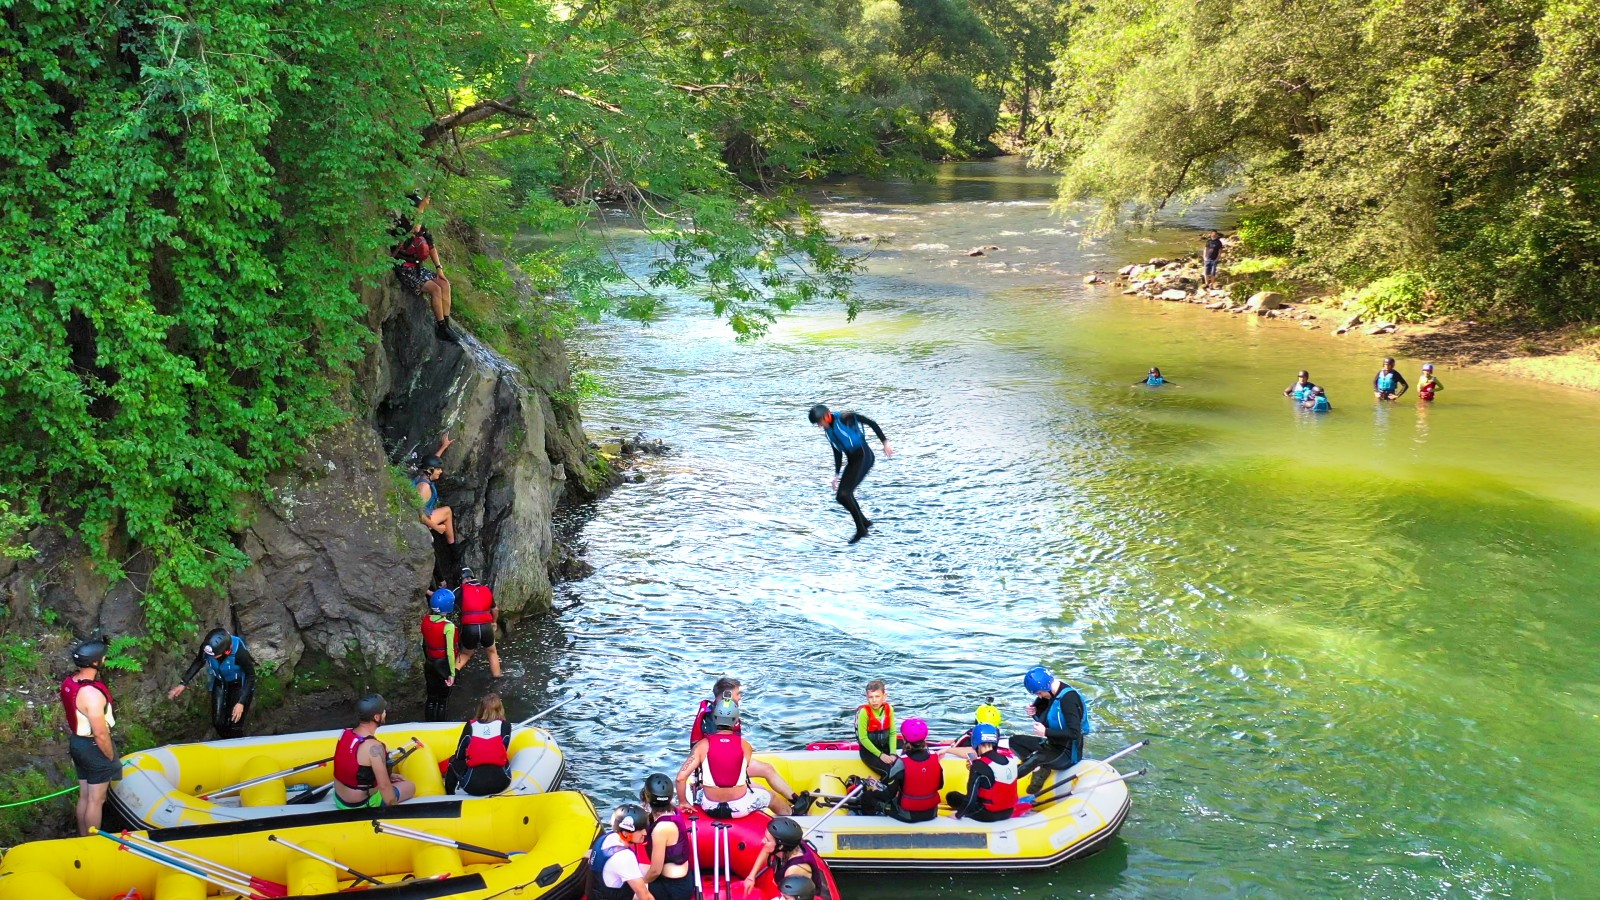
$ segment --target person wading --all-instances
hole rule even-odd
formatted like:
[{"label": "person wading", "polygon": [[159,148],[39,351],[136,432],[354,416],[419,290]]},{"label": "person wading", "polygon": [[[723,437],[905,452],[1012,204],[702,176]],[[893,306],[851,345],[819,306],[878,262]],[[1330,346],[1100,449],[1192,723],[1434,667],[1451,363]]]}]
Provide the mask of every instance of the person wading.
[{"label": "person wading", "polygon": [[103,640],[91,640],[78,645],[71,656],[78,670],[63,680],[59,692],[69,736],[69,752],[77,774],[79,789],[76,817],[80,837],[88,835],[90,829],[101,825],[103,806],[111,781],[120,779],[122,764],[109,733],[115,722],[111,692],[99,678],[109,646]]},{"label": "person wading", "polygon": [[456,662],[456,669],[460,670],[468,663],[477,649],[485,649],[492,678],[500,678],[502,673],[500,658],[495,642],[495,631],[497,623],[497,613],[492,590],[478,581],[470,568],[462,568],[460,573],[461,645]]},{"label": "person wading", "polygon": [[863,515],[854,493],[874,465],[874,456],[867,442],[863,426],[870,427],[882,444],[885,458],[892,458],[893,451],[880,426],[874,420],[855,412],[833,413],[826,405],[818,404],[809,409],[809,421],[824,432],[833,451],[835,474],[833,486],[836,492],[836,501],[849,512],[855,524],[856,530],[849,543],[853,544],[865,537],[873,523]]},{"label": "person wading", "polygon": [[244,736],[248,713],[256,689],[256,670],[255,663],[242,639],[222,628],[215,628],[207,634],[197,655],[183,675],[180,684],[169,691],[168,699],[177,699],[202,667],[209,667],[213,726],[220,738]]}]

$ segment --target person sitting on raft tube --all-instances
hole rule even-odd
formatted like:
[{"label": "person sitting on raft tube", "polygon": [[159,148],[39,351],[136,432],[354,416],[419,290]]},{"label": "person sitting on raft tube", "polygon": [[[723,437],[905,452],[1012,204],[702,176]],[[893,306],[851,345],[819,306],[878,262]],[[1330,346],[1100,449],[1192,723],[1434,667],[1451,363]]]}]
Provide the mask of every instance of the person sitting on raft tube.
[{"label": "person sitting on raft tube", "polygon": [[374,734],[387,720],[387,703],[380,694],[369,694],[357,703],[358,725],[352,729],[346,729],[337,741],[333,757],[333,783],[335,804],[339,809],[372,808],[400,804],[415,796],[417,785],[389,771],[387,748]]},{"label": "person sitting on raft tube", "polygon": [[1288,397],[1292,397],[1296,402],[1302,402],[1310,396],[1316,386],[1309,378],[1309,372],[1301,369],[1298,373],[1296,382],[1284,389],[1283,394]]},{"label": "person sitting on raft tube", "polygon": [[1332,411],[1331,403],[1327,398],[1324,389],[1320,386],[1316,386],[1308,397],[1301,404],[1304,409],[1316,412],[1323,412]]},{"label": "person sitting on raft tube", "polygon": [[200,650],[183,675],[180,684],[169,691],[168,699],[177,699],[202,667],[209,667],[213,726],[220,738],[241,737],[245,732],[245,722],[256,688],[256,671],[255,664],[243,640],[222,628],[214,628],[206,636]]},{"label": "person sitting on raft tube", "polygon": [[475,716],[463,728],[455,751],[445,771],[444,786],[446,794],[454,794],[458,787],[473,796],[486,796],[502,792],[509,787],[511,775],[508,750],[512,735],[511,725],[507,721],[502,699],[498,693],[489,692],[480,700]]},{"label": "person sitting on raft tube", "polygon": [[895,730],[893,707],[887,702],[886,683],[880,679],[874,679],[866,685],[866,703],[858,708],[856,731],[859,754],[863,762],[879,776],[886,776],[897,758],[898,740]]},{"label": "person sitting on raft tube", "polygon": [[1434,367],[1432,363],[1427,363],[1422,366],[1422,372],[1418,388],[1418,399],[1424,401],[1432,401],[1437,391],[1442,390],[1442,383],[1435,378],[1433,373]]},{"label": "person sitting on raft tube", "polygon": [[1409,387],[1405,379],[1395,369],[1395,358],[1385,358],[1382,367],[1375,377],[1374,382],[1375,397],[1382,401],[1394,401],[1404,394]]},{"label": "person sitting on raft tube", "polygon": [[1156,387],[1166,385],[1178,386],[1175,382],[1171,382],[1163,377],[1158,367],[1152,367],[1142,381],[1135,382],[1133,386],[1145,386]]},{"label": "person sitting on raft tube", "polygon": [[654,900],[654,896],[645,879],[645,873],[634,851],[635,846],[645,842],[648,816],[644,809],[633,803],[617,807],[612,815],[609,831],[595,840],[588,855],[588,872],[585,893],[587,900]]},{"label": "person sitting on raft tube", "polygon": [[752,864],[750,872],[745,881],[745,897],[752,897],[758,877],[764,869],[770,869],[775,884],[782,885],[792,878],[803,878],[812,882],[813,895],[818,888],[815,878],[819,867],[814,850],[804,841],[803,829],[796,821],[786,817],[776,817],[768,824],[761,850]]},{"label": "person sitting on raft tube", "polygon": [[469,662],[478,648],[485,649],[492,678],[500,679],[502,672],[498,649],[495,644],[497,613],[492,590],[477,579],[470,568],[463,567],[460,571],[460,608],[461,612],[460,645],[455,667],[459,671]]},{"label": "person sitting on raft tube", "polygon": [[921,718],[910,718],[901,725],[900,733],[907,746],[902,756],[894,763],[879,789],[869,789],[863,793],[862,809],[879,811],[871,814],[885,814],[904,822],[920,822],[932,820],[937,816],[943,782],[943,774],[939,756],[930,752],[927,746],[928,726]]},{"label": "person sitting on raft tube", "polygon": [[[775,788],[791,793],[790,800],[805,807],[796,813],[804,815],[810,804],[810,796],[805,791],[795,796],[789,791],[785,781],[773,766],[766,761],[751,759],[748,769],[749,777],[762,779]],[[691,729],[691,747],[716,730],[711,721],[711,712],[715,700],[702,700],[694,724]],[[742,704],[742,684],[739,679],[724,675],[714,683],[714,697],[731,696],[735,704]],[[742,722],[735,722],[733,733],[742,734]]]},{"label": "person sitting on raft tube", "polygon": [[950,791],[946,796],[946,801],[953,810],[955,818],[966,818],[979,822],[995,822],[1010,818],[1018,802],[1018,769],[1016,760],[1005,756],[999,750],[1000,733],[994,725],[978,724],[972,731],[972,740],[977,754],[970,760],[967,788],[965,792]]},{"label": "person sitting on raft tube", "polygon": [[1028,670],[1024,678],[1024,687],[1035,695],[1030,714],[1035,721],[1033,734],[1011,736],[1010,748],[1022,761],[1019,778],[1039,768],[1040,784],[1045,770],[1064,770],[1076,764],[1083,758],[1084,736],[1092,731],[1086,701],[1076,689],[1055,677],[1042,666]]},{"label": "person sitting on raft tube", "polygon": [[690,868],[691,858],[688,823],[674,805],[674,787],[671,777],[657,772],[647,777],[641,789],[640,802],[648,810],[649,824],[644,844],[646,868],[644,878],[656,900],[693,900],[694,890]]},{"label": "person sitting on raft tube", "polygon": [[794,790],[774,771],[767,779],[777,795],[750,782],[754,749],[736,730],[739,723],[739,707],[731,692],[722,696],[712,708],[712,721],[715,731],[697,743],[679,772],[676,783],[680,803],[689,803],[688,782],[698,772],[698,782],[692,801],[714,818],[740,818],[758,810],[770,808],[779,815],[790,815]]}]

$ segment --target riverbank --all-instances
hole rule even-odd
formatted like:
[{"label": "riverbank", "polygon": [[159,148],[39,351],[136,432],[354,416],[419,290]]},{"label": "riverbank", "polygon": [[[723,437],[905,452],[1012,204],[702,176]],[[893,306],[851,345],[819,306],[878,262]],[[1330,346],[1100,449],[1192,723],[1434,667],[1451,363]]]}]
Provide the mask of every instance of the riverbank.
[{"label": "riverbank", "polygon": [[1412,324],[1368,316],[1348,294],[1323,293],[1308,284],[1275,278],[1269,259],[1225,257],[1217,290],[1201,288],[1201,264],[1197,255],[1155,259],[1123,266],[1114,276],[1095,272],[1085,276],[1085,284],[1106,284],[1126,296],[1161,302],[1187,302],[1216,312],[1252,318],[1371,344],[1374,354],[1410,357],[1456,368],[1477,368],[1583,390],[1600,391],[1600,328],[1593,326],[1537,328],[1442,317]]}]

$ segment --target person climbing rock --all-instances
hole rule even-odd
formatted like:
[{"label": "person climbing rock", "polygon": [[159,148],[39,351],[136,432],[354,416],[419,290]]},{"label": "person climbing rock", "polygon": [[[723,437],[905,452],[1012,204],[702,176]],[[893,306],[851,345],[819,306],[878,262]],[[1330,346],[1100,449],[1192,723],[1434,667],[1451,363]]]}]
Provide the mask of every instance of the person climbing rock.
[{"label": "person climbing rock", "polygon": [[715,731],[696,743],[690,755],[678,773],[677,788],[680,803],[690,803],[689,780],[698,773],[699,783],[693,795],[693,802],[715,818],[738,818],[769,807],[780,815],[790,815],[795,791],[774,771],[766,777],[772,791],[754,785],[750,780],[754,749],[739,733],[739,706],[730,693],[718,699],[712,710],[712,723]]},{"label": "person climbing rock", "polygon": [[633,848],[647,840],[648,814],[634,803],[617,807],[611,816],[610,830],[595,840],[588,855],[588,871],[585,893],[586,900],[653,900],[654,896],[645,879],[645,872]]},{"label": "person climbing rock", "polygon": [[421,461],[417,474],[411,480],[423,504],[419,519],[434,532],[444,536],[447,543],[452,545],[456,542],[452,507],[440,505],[437,483],[444,473],[442,456],[454,442],[446,431],[434,453]]},{"label": "person climbing rock", "polygon": [[[399,239],[389,250],[395,261],[394,270],[397,280],[407,289],[428,299],[435,318],[435,334],[437,339],[459,344],[459,339],[449,325],[452,305],[451,284],[446,277],[433,236],[423,224],[422,217],[431,203],[431,197],[411,193],[408,197],[415,205],[414,217],[399,216],[391,233]],[[432,261],[434,268],[430,269],[424,264]]]},{"label": "person climbing rock", "polygon": [[98,828],[102,821],[103,806],[111,781],[120,779],[122,765],[109,731],[115,724],[112,695],[100,676],[109,647],[105,641],[96,639],[81,643],[72,651],[72,659],[78,670],[63,680],[59,692],[69,736],[68,748],[77,776],[79,791],[76,809],[76,818],[79,836],[87,836],[91,828]]},{"label": "person climbing rock", "polygon": [[502,699],[498,693],[489,692],[480,700],[475,716],[463,728],[455,751],[446,769],[444,783],[446,794],[454,794],[458,787],[473,796],[486,796],[502,792],[510,786],[511,776],[508,751],[512,735],[511,725],[507,721]]},{"label": "person climbing rock", "polygon": [[428,600],[429,612],[422,620],[421,627],[426,694],[425,717],[426,721],[446,721],[448,717],[448,697],[457,672],[456,663],[458,650],[456,625],[447,618],[455,609],[455,595],[447,588],[441,587],[432,592]]},{"label": "person climbing rock", "polygon": [[967,788],[964,792],[952,791],[946,794],[946,802],[951,807],[956,818],[966,818],[980,822],[1002,821],[1011,817],[1018,802],[1018,768],[1016,760],[1006,756],[999,750],[999,729],[992,725],[985,723],[973,726],[972,742],[976,755],[970,759]]},{"label": "person climbing rock", "polygon": [[181,683],[169,690],[168,699],[177,699],[203,666],[209,668],[213,727],[220,738],[239,737],[245,735],[246,721],[256,688],[256,665],[243,639],[220,627],[213,629],[206,635],[199,651],[181,678]]},{"label": "person climbing rock", "polygon": [[647,777],[641,790],[641,802],[649,813],[650,823],[645,845],[647,866],[645,880],[657,900],[690,900],[695,896],[690,869],[691,860],[688,821],[676,808],[674,801],[674,783],[668,775],[657,773]]},{"label": "person climbing rock", "polygon": [[881,442],[885,458],[892,458],[893,451],[880,426],[874,420],[855,412],[833,413],[826,405],[818,404],[809,409],[809,421],[824,432],[833,451],[835,475],[833,482],[837,502],[849,512],[857,530],[848,543],[854,544],[865,537],[873,523],[863,515],[854,493],[871,469],[875,461],[862,426],[870,427]]},{"label": "person climbing rock", "polygon": [[480,647],[486,651],[492,678],[500,678],[502,673],[500,658],[495,641],[497,614],[492,590],[478,581],[470,568],[461,568],[460,575],[461,648],[456,661],[457,670],[463,669]]},{"label": "person climbing rock", "polygon": [[387,720],[387,703],[380,694],[369,694],[357,702],[358,725],[345,730],[338,739],[333,756],[333,782],[335,806],[340,809],[373,808],[402,803],[416,795],[416,785],[389,770],[387,748],[374,734]]},{"label": "person climbing rock", "polygon": [[[1086,701],[1075,688],[1056,678],[1043,666],[1031,668],[1024,676],[1024,687],[1035,696],[1030,708],[1030,715],[1035,721],[1033,734],[1011,736],[1010,748],[1022,760],[1018,775],[1024,777],[1038,768],[1041,776],[1035,780],[1040,783],[1046,770],[1061,770],[1069,768],[1083,758],[1084,736],[1092,731]],[[1030,787],[1030,793],[1036,793],[1036,787]]]}]

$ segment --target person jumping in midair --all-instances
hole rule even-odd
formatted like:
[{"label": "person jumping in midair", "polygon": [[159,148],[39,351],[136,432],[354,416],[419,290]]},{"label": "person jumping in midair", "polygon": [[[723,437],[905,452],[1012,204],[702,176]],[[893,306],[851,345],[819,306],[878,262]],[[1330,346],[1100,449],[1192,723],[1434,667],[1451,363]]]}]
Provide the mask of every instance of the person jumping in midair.
[{"label": "person jumping in midair", "polygon": [[893,451],[880,426],[874,420],[854,412],[842,412],[836,415],[826,405],[818,404],[809,409],[810,422],[822,429],[832,448],[834,457],[836,501],[850,513],[856,526],[856,532],[848,543],[854,544],[864,537],[873,523],[864,516],[854,496],[856,490],[873,466],[875,459],[866,440],[862,425],[870,427],[881,442],[885,458],[892,457]]}]

